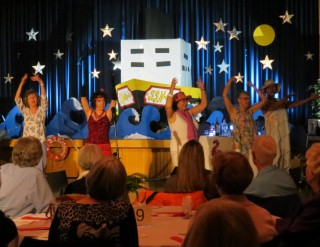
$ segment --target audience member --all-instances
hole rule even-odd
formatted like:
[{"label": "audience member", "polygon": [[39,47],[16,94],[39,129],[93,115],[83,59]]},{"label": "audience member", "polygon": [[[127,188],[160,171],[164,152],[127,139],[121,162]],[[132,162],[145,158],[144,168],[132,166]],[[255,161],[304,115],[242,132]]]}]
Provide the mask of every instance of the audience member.
[{"label": "audience member", "polygon": [[15,145],[12,152],[12,159],[13,163],[8,163],[1,166],[1,171],[0,206],[1,210],[6,214],[12,218],[18,217],[28,213],[36,213],[45,212],[52,201],[54,201],[54,197],[45,177],[43,173],[36,167],[42,156],[42,151],[41,142],[36,137],[24,137],[19,139]]},{"label": "audience member", "polygon": [[278,219],[276,222],[276,229],[278,233],[280,238],[287,247],[316,247],[320,246],[320,236],[319,232],[320,226],[320,160],[320,143],[315,143],[306,151],[306,178],[307,182],[312,189],[314,194],[309,200],[305,202],[293,217],[289,218]]},{"label": "audience member", "polygon": [[71,193],[80,194],[87,194],[86,180],[86,176],[88,173],[91,167],[92,166],[98,162],[103,156],[101,149],[96,145],[94,144],[86,144],[85,146],[80,149],[78,156],[78,165],[81,171],[81,172],[77,180],[70,183],[69,183],[64,192],[64,194],[73,194]]},{"label": "audience member", "polygon": [[275,142],[273,138],[269,135],[262,135],[255,138],[252,145],[252,155],[254,164],[257,166],[258,172],[257,176],[253,180],[247,188],[244,193],[248,195],[252,195],[263,198],[278,196],[283,196],[298,193],[295,182],[289,174],[285,171],[273,165],[273,160],[276,156],[277,152],[277,147]]},{"label": "audience member", "polygon": [[182,147],[187,141],[192,140],[198,140],[198,135],[197,131],[198,127],[198,123],[194,117],[205,109],[207,105],[207,98],[204,85],[201,78],[196,83],[201,91],[201,100],[200,104],[198,104],[188,109],[187,108],[188,102],[191,98],[191,95],[186,95],[182,92],[178,92],[173,95],[174,90],[177,83],[178,82],[176,78],[173,78],[171,84],[169,93],[167,97],[165,108],[169,126],[171,131],[171,136],[170,149],[173,166],[178,166],[178,159],[180,151]]},{"label": "audience member", "polygon": [[24,95],[23,100],[21,97],[23,87],[26,83],[28,78],[28,74],[24,74],[15,95],[15,102],[24,119],[23,133],[23,137],[32,136],[38,138],[41,142],[43,155],[37,167],[42,171],[44,171],[46,164],[46,148],[45,123],[46,113],[48,106],[48,102],[46,96],[45,84],[38,74],[30,77],[31,81],[39,83],[41,93],[40,97],[35,90],[27,90]]},{"label": "audience member", "polygon": [[236,202],[248,211],[256,227],[259,237],[260,243],[264,243],[272,240],[277,234],[275,228],[275,219],[267,210],[249,201],[243,193],[244,191],[251,182],[253,178],[253,172],[247,159],[243,154],[236,152],[219,152],[221,153],[216,153],[212,160],[213,167],[212,180],[221,196],[220,198],[213,199],[208,202],[213,204],[220,200],[230,200]]},{"label": "audience member", "polygon": [[200,205],[193,218],[192,223],[183,242],[182,247],[256,247],[260,246],[257,232],[254,224],[250,216],[246,210],[237,203],[235,202],[224,200],[218,200],[213,203],[207,203]]},{"label": "audience member", "polygon": [[133,207],[128,201],[121,200],[127,192],[126,185],[127,174],[123,164],[117,159],[112,156],[101,158],[98,163],[91,167],[90,171],[86,177],[88,195],[77,202],[70,201],[61,203],[58,207],[51,225],[49,235],[49,242],[58,246],[62,244],[81,246],[110,246],[133,247],[138,247],[138,236]]},{"label": "audience member", "polygon": [[204,153],[202,145],[198,141],[194,140],[191,140],[184,144],[181,150],[179,155],[178,166],[175,171],[168,179],[166,183],[164,188],[164,192],[177,193],[182,193],[199,191],[201,190],[205,192],[210,193],[210,197],[212,197],[212,193],[216,195],[217,193],[215,189],[214,193],[209,191],[213,187],[210,184],[210,177],[211,171],[205,169]]},{"label": "audience member", "polygon": [[18,247],[18,242],[19,238],[17,228],[14,222],[9,218],[0,210],[0,247]]}]

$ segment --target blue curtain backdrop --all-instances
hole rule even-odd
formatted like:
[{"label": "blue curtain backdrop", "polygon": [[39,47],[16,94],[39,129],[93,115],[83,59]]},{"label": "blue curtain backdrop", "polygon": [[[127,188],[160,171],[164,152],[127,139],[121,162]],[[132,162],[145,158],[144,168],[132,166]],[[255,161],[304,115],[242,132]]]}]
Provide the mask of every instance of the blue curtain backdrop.
[{"label": "blue curtain backdrop", "polygon": [[[201,75],[206,86],[209,99],[221,96],[224,85],[230,77],[240,73],[244,76],[243,81],[251,81],[260,88],[266,79],[273,79],[282,85],[280,97],[295,91],[292,100],[306,98],[311,92],[307,90],[308,86],[316,82],[319,76],[319,24],[318,0],[198,0],[27,0],[0,0],[0,114],[5,115],[14,105],[13,99],[23,73],[34,73],[32,66],[39,62],[45,66],[42,77],[45,79],[49,103],[48,122],[59,111],[63,102],[71,97],[80,98],[80,87],[85,82],[89,82],[90,93],[100,88],[104,88],[110,98],[115,97],[114,86],[120,82],[120,70],[114,70],[114,65],[107,55],[113,49],[120,56],[120,39],[169,38],[181,38],[192,44],[192,75],[194,82]],[[253,31],[261,24],[269,24],[275,30],[275,39],[269,46],[259,46],[253,39]],[[307,105],[289,111],[290,123],[303,123],[311,114],[311,107]],[[242,89],[247,90],[245,83],[239,83],[230,90],[234,103],[237,91]],[[264,60],[266,55],[273,59],[272,68],[263,69],[260,60]],[[284,15],[286,10],[293,15],[291,23],[284,23],[279,16]],[[107,25],[113,29],[112,36],[103,37],[101,29]],[[196,42],[202,38],[209,42],[206,50],[198,48]],[[226,24],[225,31],[216,31],[215,24],[221,19]],[[31,28],[38,32],[36,40],[29,40],[26,32],[30,32]],[[230,38],[229,32],[234,28],[242,33],[238,34],[239,40]],[[226,72],[220,72],[219,66],[223,59],[229,66]],[[91,76],[94,68],[101,72],[98,79]],[[218,43],[224,47],[220,51],[215,51],[213,46]],[[8,73],[15,78],[6,83],[4,78]],[[63,54],[62,59],[56,58],[54,54],[59,50]],[[257,94],[252,92],[252,102],[258,102]],[[205,67],[213,67],[212,75],[206,72]],[[311,60],[306,58],[307,52],[314,54]],[[29,82],[26,88],[39,87]]]}]

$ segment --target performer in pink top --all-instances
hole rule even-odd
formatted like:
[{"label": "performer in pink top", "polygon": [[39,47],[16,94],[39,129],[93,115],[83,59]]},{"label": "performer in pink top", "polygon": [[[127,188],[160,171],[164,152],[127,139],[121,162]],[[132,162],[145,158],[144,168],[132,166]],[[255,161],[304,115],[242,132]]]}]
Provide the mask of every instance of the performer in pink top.
[{"label": "performer in pink top", "polygon": [[110,125],[112,118],[112,108],[115,107],[116,102],[115,100],[111,100],[109,107],[106,111],[105,109],[107,100],[106,94],[102,91],[95,92],[91,97],[90,102],[91,100],[91,108],[89,105],[88,101],[86,97],[86,86],[83,86],[81,94],[81,103],[87,118],[88,126],[88,134],[87,143],[97,144],[101,149],[104,155],[107,156],[112,155],[111,147],[109,139],[109,135]]},{"label": "performer in pink top", "polygon": [[191,96],[186,96],[183,92],[179,92],[173,95],[173,92],[177,83],[177,79],[173,77],[171,84],[170,90],[167,98],[165,108],[169,126],[171,131],[171,139],[170,148],[173,165],[176,166],[178,165],[178,159],[179,153],[183,145],[188,141],[193,139],[198,140],[197,129],[198,129],[198,125],[197,121],[193,117],[204,110],[207,105],[207,99],[204,85],[201,78],[196,83],[201,91],[201,103],[191,108],[187,109],[188,100],[191,99]]}]

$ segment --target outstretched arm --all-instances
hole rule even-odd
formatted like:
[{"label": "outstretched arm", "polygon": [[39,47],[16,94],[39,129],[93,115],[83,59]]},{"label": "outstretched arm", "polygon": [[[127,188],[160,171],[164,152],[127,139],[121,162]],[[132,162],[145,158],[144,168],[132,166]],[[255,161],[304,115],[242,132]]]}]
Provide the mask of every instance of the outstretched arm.
[{"label": "outstretched arm", "polygon": [[29,78],[31,79],[31,80],[39,83],[40,87],[41,95],[42,97],[46,97],[46,91],[44,83],[41,77],[37,74]]},{"label": "outstretched arm", "polygon": [[307,98],[302,100],[290,102],[288,102],[287,107],[288,108],[292,108],[297,107],[299,106],[307,103],[318,99],[320,98],[320,94],[316,93],[318,94],[312,94]]},{"label": "outstretched arm", "polygon": [[247,82],[247,85],[253,88],[255,92],[257,92],[261,100],[259,103],[254,104],[251,108],[252,112],[255,112],[262,108],[262,107],[267,101],[267,99],[265,95],[261,90],[257,89],[257,87],[250,82]]},{"label": "outstretched arm", "polygon": [[200,104],[197,105],[189,109],[189,110],[193,116],[194,116],[203,111],[207,106],[207,98],[204,83],[203,85],[202,79],[200,76],[199,79],[196,83],[198,87],[201,91],[201,100]]},{"label": "outstretched arm", "polygon": [[21,95],[22,89],[24,85],[25,84],[28,77],[28,76],[27,72],[22,78],[18,87],[17,92],[16,90],[15,100],[17,100],[21,98]]},{"label": "outstretched arm", "polygon": [[167,96],[165,108],[168,121],[171,122],[172,118],[174,114],[174,111],[172,107],[173,101],[173,92],[177,83],[178,82],[176,78],[173,78],[171,84],[170,88],[169,93]]},{"label": "outstretched arm", "polygon": [[88,87],[88,83],[85,82],[83,86],[81,88],[81,103],[87,118],[88,118],[88,117],[90,113],[91,109],[89,105],[87,97]]},{"label": "outstretched arm", "polygon": [[228,93],[230,89],[232,82],[236,82],[236,78],[235,77],[231,77],[228,81],[226,85],[223,90],[223,92],[222,94],[225,105],[228,112],[231,120],[235,119],[234,118],[235,110],[235,108],[230,100],[228,96]]}]

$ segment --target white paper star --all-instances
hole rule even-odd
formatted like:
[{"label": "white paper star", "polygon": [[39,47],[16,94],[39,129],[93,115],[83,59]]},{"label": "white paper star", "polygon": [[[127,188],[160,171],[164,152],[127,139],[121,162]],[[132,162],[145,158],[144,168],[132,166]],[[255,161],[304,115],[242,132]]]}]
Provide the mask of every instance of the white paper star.
[{"label": "white paper star", "polygon": [[267,54],[264,60],[260,60],[260,61],[263,65],[263,69],[267,68],[267,67],[271,69],[272,71],[272,67],[271,63],[275,60],[269,60],[269,58]]},{"label": "white paper star", "polygon": [[38,65],[32,66],[35,70],[35,73],[33,74],[41,73],[39,74],[43,74],[42,70],[44,69],[45,65],[41,65],[39,61],[37,64]]},{"label": "white paper star", "polygon": [[30,41],[31,39],[35,39],[33,40],[37,41],[36,36],[39,32],[35,32],[33,28],[32,28],[30,32],[26,32],[27,35],[29,36],[28,41]]},{"label": "white paper star", "polygon": [[109,28],[108,24],[106,24],[105,28],[103,28],[99,29],[103,32],[103,37],[107,36],[107,35],[111,37],[112,37],[112,34],[111,33],[114,28]]},{"label": "white paper star", "polygon": [[73,32],[71,32],[68,30],[66,34],[66,41],[69,42],[70,41],[71,43],[72,40]]},{"label": "white paper star", "polygon": [[225,32],[224,28],[227,24],[228,23],[223,23],[221,17],[220,20],[218,23],[213,23],[216,27],[216,32],[218,32],[220,30],[224,32]]},{"label": "white paper star", "polygon": [[242,80],[244,76],[242,76],[240,72],[239,72],[237,76],[235,76],[236,80],[236,83],[241,82],[243,83],[243,80]]},{"label": "white paper star", "polygon": [[5,78],[4,76],[5,82],[6,84],[7,82],[11,83],[11,80],[15,77],[10,76],[9,72]]},{"label": "white paper star", "polygon": [[313,60],[313,58],[314,54],[313,54],[308,51],[308,53],[304,55],[307,57],[306,60]]},{"label": "white paper star", "polygon": [[289,15],[288,10],[286,10],[284,15],[280,15],[279,17],[283,19],[282,25],[283,24],[287,23],[286,22],[290,24],[292,24],[291,19],[294,15],[292,14],[293,15]]},{"label": "white paper star", "polygon": [[111,62],[114,64],[113,70],[119,69],[120,71],[121,69],[121,61],[118,60],[116,61]]},{"label": "white paper star", "polygon": [[217,65],[220,69],[219,73],[224,72],[228,73],[227,69],[229,66],[229,64],[226,64],[224,61],[224,59],[220,65]]},{"label": "white paper star", "polygon": [[119,53],[115,53],[113,49],[112,48],[112,52],[107,54],[109,55],[109,61],[113,59],[116,59],[116,55]]},{"label": "white paper star", "polygon": [[230,40],[234,38],[236,38],[238,41],[239,39],[238,35],[243,32],[241,31],[237,31],[235,27],[234,27],[232,31],[228,31],[228,32],[230,35],[229,41]]},{"label": "white paper star", "polygon": [[96,71],[96,69],[93,69],[95,70],[91,72],[92,74],[92,78],[97,77],[95,78],[99,78],[99,75],[100,71]]},{"label": "white paper star", "polygon": [[221,48],[224,46],[220,46],[219,42],[217,42],[217,44],[213,46],[215,48],[214,52],[218,51],[221,52]]},{"label": "white paper star", "polygon": [[204,36],[202,36],[200,41],[195,41],[198,45],[198,50],[202,49],[202,48],[206,50],[207,50],[207,47],[206,47],[209,42],[210,44],[210,41],[205,41],[203,37]]},{"label": "white paper star", "polygon": [[62,55],[65,53],[61,53],[59,49],[58,49],[57,53],[54,53],[55,57],[56,55],[55,59],[62,59]]},{"label": "white paper star", "polygon": [[212,75],[213,67],[212,69],[211,65],[207,66],[209,67],[205,67],[205,74],[208,73],[211,75]]}]

